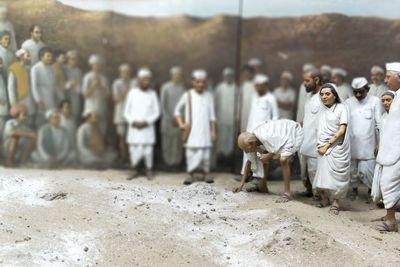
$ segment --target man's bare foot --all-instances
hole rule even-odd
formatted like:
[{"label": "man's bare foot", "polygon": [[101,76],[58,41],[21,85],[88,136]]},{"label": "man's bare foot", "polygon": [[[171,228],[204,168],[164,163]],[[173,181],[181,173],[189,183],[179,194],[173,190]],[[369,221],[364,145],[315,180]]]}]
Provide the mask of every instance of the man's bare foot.
[{"label": "man's bare foot", "polygon": [[334,215],[339,215],[340,210],[339,209],[339,205],[335,203],[333,203],[329,210],[329,214],[330,213]]},{"label": "man's bare foot", "polygon": [[135,179],[139,177],[138,172],[135,170],[133,170],[131,174],[127,177],[127,180],[131,180]]},{"label": "man's bare foot", "polygon": [[289,195],[291,194],[286,192],[282,194],[278,200],[276,200],[276,203],[286,203],[292,200],[292,197]]},{"label": "man's bare foot", "polygon": [[318,204],[314,205],[319,208],[324,208],[330,205],[330,203],[329,198],[325,199],[321,199],[321,200]]},{"label": "man's bare foot", "polygon": [[393,222],[389,221],[383,221],[382,224],[375,226],[375,230],[379,231],[381,233],[394,232],[398,232],[398,226],[396,221]]}]

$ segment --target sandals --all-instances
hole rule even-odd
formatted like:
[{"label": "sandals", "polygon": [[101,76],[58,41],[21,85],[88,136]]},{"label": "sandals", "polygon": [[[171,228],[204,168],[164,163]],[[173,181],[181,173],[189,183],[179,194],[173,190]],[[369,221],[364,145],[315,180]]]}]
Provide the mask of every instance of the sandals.
[{"label": "sandals", "polygon": [[397,232],[398,232],[398,226],[396,222],[394,225],[390,225],[385,221],[380,225],[375,226],[375,230],[379,231],[380,233]]},{"label": "sandals", "polygon": [[292,198],[289,193],[284,193],[280,196],[281,197],[274,202],[278,203],[286,203],[292,200]]},{"label": "sandals", "polygon": [[339,211],[339,207],[335,205],[332,205],[329,210],[329,214],[330,213],[334,215],[339,215],[340,209]]}]

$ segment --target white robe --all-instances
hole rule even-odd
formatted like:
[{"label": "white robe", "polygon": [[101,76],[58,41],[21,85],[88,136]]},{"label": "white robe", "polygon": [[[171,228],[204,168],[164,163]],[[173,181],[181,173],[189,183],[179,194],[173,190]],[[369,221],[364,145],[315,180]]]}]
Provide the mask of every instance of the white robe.
[{"label": "white robe", "polygon": [[53,158],[55,158],[61,163],[67,164],[72,162],[74,158],[74,152],[69,141],[67,133],[65,129],[61,127],[54,127],[49,124],[45,124],[40,128],[38,132],[38,136],[36,146],[37,150],[33,152],[32,157],[35,162],[43,164],[47,164]]},{"label": "white robe", "polygon": [[[74,68],[67,64],[64,69],[65,69],[65,89],[66,99],[70,100],[71,106],[71,110],[77,122],[81,117],[82,107],[82,74],[81,70],[77,67],[74,67]],[[72,81],[75,81],[76,85],[75,90],[72,86]]]},{"label": "white robe", "polygon": [[399,89],[397,91],[386,119],[385,126],[382,132],[379,151],[377,157],[377,165],[375,170],[372,194],[374,201],[378,201],[382,197],[386,209],[390,209],[396,205],[400,199],[400,149],[398,149],[400,146],[400,102]]},{"label": "white robe", "polygon": [[189,123],[189,114],[188,95],[190,92],[191,98],[192,119],[191,126],[191,130],[185,147],[192,148],[210,148],[213,146],[211,138],[211,127],[210,123],[216,120],[213,97],[210,92],[206,91],[200,94],[193,89],[191,89],[183,95],[175,107],[174,116],[180,116],[180,112],[185,106],[185,123]]},{"label": "white robe", "polygon": [[256,94],[255,84],[251,81],[245,81],[242,85],[240,91],[240,110],[241,130],[242,132],[246,130],[248,123],[249,116],[252,103],[252,99],[254,94]]},{"label": "white robe", "polygon": [[[128,124],[128,130],[126,139],[128,144],[133,145],[154,145],[156,140],[155,131],[155,124],[160,115],[160,109],[158,99],[156,93],[152,89],[148,89],[145,91],[138,88],[132,88],[129,92],[127,96],[124,110],[123,115]],[[132,127],[133,122],[142,122],[144,121],[148,123],[148,127],[140,129]]]},{"label": "white robe", "polygon": [[344,83],[339,86],[337,86],[337,90],[339,97],[342,102],[342,103],[346,100],[354,95],[353,91],[351,87],[348,83]]},{"label": "white robe", "polygon": [[[86,114],[86,112],[95,112],[105,120],[106,120],[106,116],[108,112],[108,104],[107,99],[99,89],[95,89],[92,94],[84,99],[84,109],[83,114]],[[96,74],[91,71],[86,73],[83,79],[82,93],[86,93],[88,91],[93,79],[94,79]],[[107,78],[103,74],[99,74],[98,73],[101,85],[109,92],[109,84]]]},{"label": "white robe", "polygon": [[319,120],[319,116],[323,105],[321,104],[319,93],[316,93],[310,98],[308,102],[305,103],[304,112],[303,128],[304,132],[304,140],[300,152],[302,154],[309,157],[318,157],[317,144],[318,137],[317,133]]},{"label": "white robe", "polygon": [[211,138],[211,122],[215,122],[216,120],[213,97],[210,92],[206,91],[200,94],[193,89],[192,89],[183,94],[176,106],[174,113],[175,117],[180,116],[181,109],[185,108],[185,123],[189,123],[189,93],[191,98],[191,130],[187,141],[185,145],[186,149],[186,155],[187,171],[191,172],[200,167],[202,168],[203,172],[209,172],[210,167],[211,147],[213,146]]},{"label": "white robe", "polygon": [[181,137],[179,128],[178,128],[175,120],[174,111],[175,107],[179,100],[182,96],[184,94],[185,90],[182,84],[176,84],[170,80],[161,87],[161,106],[162,112],[161,127],[162,141],[162,151],[163,159],[166,164],[170,166],[179,164],[182,160],[183,153]]},{"label": "white robe", "polygon": [[217,87],[215,94],[215,102],[216,120],[218,121],[217,128],[217,136],[216,149],[217,153],[221,154],[225,156],[229,156],[233,151],[235,142],[234,138],[235,124],[235,97],[237,89],[235,83],[229,84],[225,82],[221,82]]},{"label": "white robe", "polygon": [[354,96],[345,101],[349,111],[350,121],[348,129],[349,131],[351,143],[351,151],[352,159],[365,160],[375,159],[374,151],[377,144],[378,137],[381,121],[382,107],[381,109],[382,104],[378,98],[374,96],[368,96],[359,102]]},{"label": "white robe", "polygon": [[[123,116],[124,107],[125,103],[125,99],[123,99],[123,100],[114,105],[114,112],[113,123],[116,124],[126,124],[125,120]],[[113,82],[112,87],[112,92],[113,98],[115,98],[121,95],[126,89],[127,86],[129,91],[130,82],[126,83],[123,79],[119,78]]]},{"label": "white robe", "polygon": [[373,96],[379,97],[380,98],[384,92],[388,90],[388,87],[383,83],[382,83],[379,85],[377,85],[373,83],[369,84],[370,89],[368,93],[368,95]]},{"label": "white robe", "polygon": [[57,101],[56,103],[57,98],[56,91],[57,86],[55,73],[53,67],[50,65],[46,65],[42,62],[39,62],[33,66],[31,70],[31,87],[34,100],[37,103],[41,102],[45,105],[45,110],[39,110],[38,108],[38,113],[44,114],[46,110],[53,109],[57,107]]},{"label": "white robe", "polygon": [[[313,188],[326,190],[330,191],[335,199],[343,198],[347,193],[350,180],[349,171],[351,158],[350,149],[350,143],[349,132],[347,129],[344,137],[334,143],[323,156],[319,155],[316,176],[313,183]],[[348,112],[346,106],[340,103],[328,108],[323,105],[318,124],[318,148],[328,143],[333,136],[339,129],[341,124],[348,124]]]},{"label": "white robe", "polygon": [[10,48],[7,48],[7,49],[0,45],[0,58],[2,59],[3,65],[2,71],[3,73],[3,77],[6,78],[7,78],[8,74],[8,70],[10,65],[17,60],[13,52]]},{"label": "white robe", "polygon": [[39,57],[39,52],[42,48],[46,46],[44,42],[41,41],[37,42],[36,43],[33,39],[29,39],[25,41],[24,41],[21,46],[22,49],[29,51],[29,52],[31,56],[31,65],[34,66],[40,60]]},{"label": "white robe", "polygon": [[76,138],[77,124],[73,116],[67,117],[65,115],[61,114],[60,119],[60,126],[64,128],[66,130],[68,137],[70,143],[73,150],[77,149],[76,148]]},{"label": "white robe", "polygon": [[248,122],[246,130],[247,132],[251,132],[258,126],[266,121],[271,120],[278,120],[279,116],[276,98],[273,94],[268,92],[260,97],[258,94],[253,94]]},{"label": "white robe", "polygon": [[[291,120],[283,119],[279,120],[268,121],[258,126],[253,132],[257,138],[262,144],[259,148],[263,151],[278,154],[273,158],[285,157],[289,157],[295,154],[299,149],[303,140],[303,130],[299,124]],[[245,160],[251,162],[251,169],[255,177],[263,177],[264,175],[263,163],[257,158],[261,156],[260,152],[255,152],[251,153],[245,153]]]},{"label": "white robe", "polygon": [[305,107],[305,105],[308,101],[313,95],[312,93],[307,93],[304,85],[303,82],[300,86],[298,94],[297,104],[296,121],[302,123],[304,119]]},{"label": "white robe", "polygon": [[[26,122],[21,124],[15,119],[9,119],[6,123],[4,128],[3,141],[2,150],[3,148],[4,157],[6,157],[7,156],[9,144],[12,138],[12,133],[16,131],[23,132],[30,132],[31,130]],[[28,138],[24,137],[19,137],[15,152],[15,158],[19,158],[22,152],[25,148]]]},{"label": "white robe", "polygon": [[13,26],[11,22],[9,21],[1,21],[0,24],[0,32],[5,31],[11,32],[10,33],[10,43],[9,48],[14,52],[18,51],[17,50],[17,44],[15,35],[15,31]]},{"label": "white robe", "polygon": [[[10,71],[8,75],[7,84],[8,97],[10,105],[11,106],[15,104],[22,104],[26,106],[28,110],[28,115],[31,116],[35,114],[36,112],[35,101],[34,103],[33,95],[31,87],[29,89],[29,95],[23,99],[22,99],[18,101],[17,98],[17,83],[16,78],[13,72]],[[30,67],[26,66],[25,67],[27,74],[27,75],[30,80]]]},{"label": "white robe", "polygon": [[[277,87],[273,92],[273,93],[276,98],[278,102],[289,102],[293,104],[291,105],[294,105],[296,97],[296,93],[294,89],[295,88],[290,87],[285,89],[281,87]],[[293,107],[290,109],[285,109],[278,107],[279,117],[281,119],[294,119],[294,111]]]}]

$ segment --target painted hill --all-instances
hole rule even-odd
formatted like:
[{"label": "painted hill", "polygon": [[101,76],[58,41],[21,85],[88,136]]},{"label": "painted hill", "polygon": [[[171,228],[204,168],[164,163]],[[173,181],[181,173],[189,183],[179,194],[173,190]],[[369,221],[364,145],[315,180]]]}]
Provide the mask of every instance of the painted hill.
[{"label": "painted hill", "polygon": [[[166,79],[170,65],[181,64],[189,71],[194,68],[203,67],[209,70],[215,80],[220,80],[220,70],[226,66],[235,66],[238,18],[227,16],[217,16],[210,19],[202,19],[185,16],[162,18],[144,18],[128,17],[110,12],[89,12],[76,9],[51,0],[20,0],[16,1],[7,1],[9,9],[9,16],[16,29],[18,43],[29,37],[28,29],[31,24],[36,23],[42,25],[46,41],[51,47],[63,49],[77,48],[85,59],[93,52],[102,53],[107,61],[107,73],[113,77],[119,64],[126,61],[136,68],[143,65],[148,65],[154,70],[158,83]],[[281,71],[287,69],[297,74],[299,79],[301,66],[304,62],[325,63],[335,66],[346,67],[351,75],[366,75],[371,65],[400,59],[400,21],[375,18],[351,17],[335,14],[325,14],[318,16],[310,16],[295,18],[256,18],[243,20],[242,43],[241,57],[242,62],[253,56],[261,57],[266,63],[266,72],[276,81]],[[87,62],[82,62],[84,69]]]}]

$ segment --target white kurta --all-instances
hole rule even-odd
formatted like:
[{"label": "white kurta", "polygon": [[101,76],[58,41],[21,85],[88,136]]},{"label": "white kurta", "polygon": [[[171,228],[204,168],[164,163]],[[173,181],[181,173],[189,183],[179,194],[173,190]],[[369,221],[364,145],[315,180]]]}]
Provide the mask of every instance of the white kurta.
[{"label": "white kurta", "polygon": [[3,65],[3,77],[7,78],[8,73],[8,69],[11,64],[16,61],[16,58],[13,52],[10,48],[4,48],[4,47],[0,45],[0,58],[2,59]]},{"label": "white kurta", "polygon": [[69,139],[69,143],[70,143],[73,150],[75,150],[76,146],[76,138],[77,124],[73,116],[67,117],[65,115],[61,114],[60,119],[60,126],[64,128],[65,129]]},{"label": "white kurta", "polygon": [[[347,131],[342,139],[335,142],[327,151],[323,156],[318,155],[317,172],[313,184],[313,188],[327,190],[331,192],[334,198],[338,199],[344,197],[347,193],[350,180],[349,171],[351,158],[350,149],[349,131]],[[348,112],[346,106],[340,103],[328,108],[323,105],[318,124],[318,148],[328,143],[333,136],[339,129],[341,124],[348,124]]]},{"label": "white kurta", "polygon": [[196,92],[193,88],[182,96],[175,108],[174,115],[179,116],[182,109],[185,108],[185,123],[189,123],[189,93],[191,98],[191,129],[186,145],[185,143],[186,151],[187,172],[191,172],[200,167],[202,168],[203,172],[209,172],[210,164],[212,142],[211,137],[211,122],[216,120],[213,97],[208,91],[200,93]]},{"label": "white kurta", "polygon": [[11,32],[10,33],[10,43],[9,47],[14,53],[17,49],[17,44],[15,35],[15,31],[13,26],[11,22],[9,21],[1,21],[0,24],[0,32],[5,31]]},{"label": "white kurta", "polygon": [[359,180],[363,180],[361,181],[370,188],[372,187],[374,169],[375,167],[375,156],[374,152],[377,145],[378,138],[381,121],[382,106],[380,100],[374,96],[368,96],[359,102],[354,96],[344,101],[349,111],[350,119],[349,127],[348,128],[350,137],[351,149],[351,156],[352,160],[351,165],[351,184],[353,188],[357,188]]},{"label": "white kurta", "polygon": [[69,163],[74,159],[73,151],[71,147],[67,133],[65,129],[61,127],[55,127],[49,124],[45,124],[39,129],[36,147],[38,149],[32,154],[32,158],[38,163],[47,164],[53,158],[57,159],[60,163]]},{"label": "white kurta", "polygon": [[368,93],[368,95],[373,96],[379,97],[380,98],[384,92],[388,90],[387,86],[383,83],[382,83],[379,85],[377,85],[373,83],[369,84],[370,89]]},{"label": "white kurta", "polygon": [[[127,96],[123,115],[128,124],[127,143],[131,145],[137,144],[154,145],[156,140],[155,131],[155,123],[160,115],[160,109],[158,99],[156,94],[151,88],[145,91],[138,88],[132,88]],[[139,129],[132,127],[133,122],[148,122],[148,127],[141,129]]]},{"label": "white kurta", "polygon": [[[129,89],[130,87],[130,82],[125,82],[123,79],[119,78],[113,82],[112,87],[112,92],[113,98],[115,98],[119,96]],[[123,99],[123,100],[114,105],[114,115],[113,120],[114,124],[125,124],[125,120],[123,116],[124,107],[125,103],[125,99]]]},{"label": "white kurta", "polygon": [[45,113],[46,110],[53,109],[57,107],[56,98],[57,100],[56,89],[57,87],[55,73],[53,68],[51,65],[47,65],[42,62],[39,62],[33,66],[31,70],[31,86],[33,97],[36,103],[42,102],[45,106],[45,110],[38,110],[38,113]]},{"label": "white kurta", "polygon": [[176,84],[170,81],[162,85],[161,92],[161,100],[162,118],[161,123],[162,145],[162,153],[164,162],[168,165],[175,165],[179,164],[182,160],[182,143],[180,135],[180,131],[177,125],[175,120],[174,111],[175,107],[179,100],[182,96],[184,94],[185,90],[182,84]]},{"label": "white kurta", "polygon": [[218,121],[217,128],[217,136],[216,149],[217,153],[221,154],[225,156],[229,156],[233,151],[235,142],[234,138],[235,124],[235,97],[237,88],[234,82],[230,84],[223,82],[217,86],[215,93],[215,102],[216,120]]},{"label": "white kurta", "polygon": [[304,85],[303,82],[300,86],[298,94],[297,104],[296,121],[302,123],[304,119],[305,105],[308,101],[313,95],[312,93],[307,93]]},{"label": "white kurta", "polygon": [[[96,89],[92,94],[84,99],[84,108],[83,115],[87,112],[96,112],[103,120],[103,124],[106,119],[106,116],[108,112],[108,104],[107,99],[100,90],[101,89]],[[83,79],[82,93],[86,93],[89,89],[90,86],[96,75],[94,72],[90,71],[90,72],[86,73]],[[99,77],[101,85],[109,92],[109,84],[107,78],[102,74],[96,74],[100,76]]]},{"label": "white kurta", "polygon": [[29,52],[31,56],[31,65],[34,66],[40,60],[39,57],[39,52],[42,48],[46,46],[44,42],[41,41],[37,42],[36,43],[33,39],[29,39],[25,41],[24,41],[21,46],[22,49],[29,51]]},{"label": "white kurta", "polygon": [[305,103],[304,114],[303,126],[304,134],[304,140],[302,146],[300,150],[301,154],[310,157],[318,157],[317,146],[318,135],[317,134],[319,119],[319,115],[323,105],[321,104],[319,93],[316,93],[310,98],[308,102]]},{"label": "white kurta", "polygon": [[378,201],[382,195],[384,203],[386,209],[389,209],[396,205],[400,199],[400,149],[398,149],[400,146],[400,101],[399,90],[397,90],[396,95],[393,101],[385,123],[385,126],[382,132],[382,137],[380,141],[380,146],[377,158],[377,164],[375,172],[372,193],[374,201]]},{"label": "white kurta", "polygon": [[342,103],[346,100],[354,95],[353,91],[351,87],[348,83],[344,83],[339,86],[337,86],[337,90],[340,100],[341,98]]},{"label": "white kurta", "polygon": [[251,132],[258,126],[266,121],[271,120],[278,120],[279,116],[276,98],[273,94],[268,92],[260,97],[258,94],[253,94],[250,113],[247,126],[246,131]]},{"label": "white kurta", "polygon": [[[16,131],[23,132],[28,132],[32,130],[28,127],[27,123],[23,123],[21,124],[15,119],[9,119],[6,123],[4,128],[3,143],[2,147],[5,158],[7,156],[9,144],[12,139],[12,133]],[[15,152],[16,156],[14,157],[18,158],[21,154],[24,149],[28,139],[25,137],[20,137],[19,139],[18,137],[18,141]]]},{"label": "white kurta", "polygon": [[208,91],[206,91],[200,94],[193,89],[191,89],[183,95],[177,104],[174,112],[175,116],[180,116],[180,112],[185,106],[185,123],[189,123],[189,115],[188,94],[190,93],[191,97],[192,121],[191,126],[191,130],[185,147],[192,148],[212,148],[211,131],[211,127],[210,123],[216,120],[213,97]]},{"label": "white kurta", "polygon": [[[71,105],[71,110],[76,120],[81,117],[82,107],[82,74],[81,70],[77,67],[71,67],[70,65],[66,65],[64,69],[65,69],[65,88],[66,98],[70,101]],[[72,81],[75,81],[77,87],[73,88],[72,85]]]},{"label": "white kurta", "polygon": [[[7,82],[8,80],[7,85],[8,97],[10,105],[11,106],[15,104],[21,104],[25,105],[28,109],[28,115],[32,116],[36,113],[36,109],[32,91],[30,87],[29,90],[29,95],[23,99],[22,99],[18,101],[17,96],[17,82],[16,77],[13,72],[9,72]],[[30,69],[28,66],[24,66],[27,72],[27,75],[30,79]]]},{"label": "white kurta", "polygon": [[350,131],[351,151],[352,159],[365,160],[375,159],[374,151],[376,146],[376,142],[378,138],[379,130],[381,122],[382,107],[380,100],[374,96],[368,96],[359,102],[354,96],[345,101],[350,114],[350,121],[348,130]]},{"label": "white kurta", "polygon": [[256,94],[255,84],[251,81],[245,81],[242,85],[240,89],[240,109],[241,115],[240,113],[241,125],[241,130],[242,132],[246,130],[247,129],[248,121],[249,116],[252,103],[253,95]]},{"label": "white kurta", "polygon": [[[273,93],[276,98],[278,102],[289,102],[293,105],[294,105],[296,97],[296,93],[294,89],[294,88],[291,87],[287,88],[279,87],[275,89]],[[294,119],[294,108],[289,109],[285,109],[278,107],[279,114],[279,118],[282,119]]]}]

